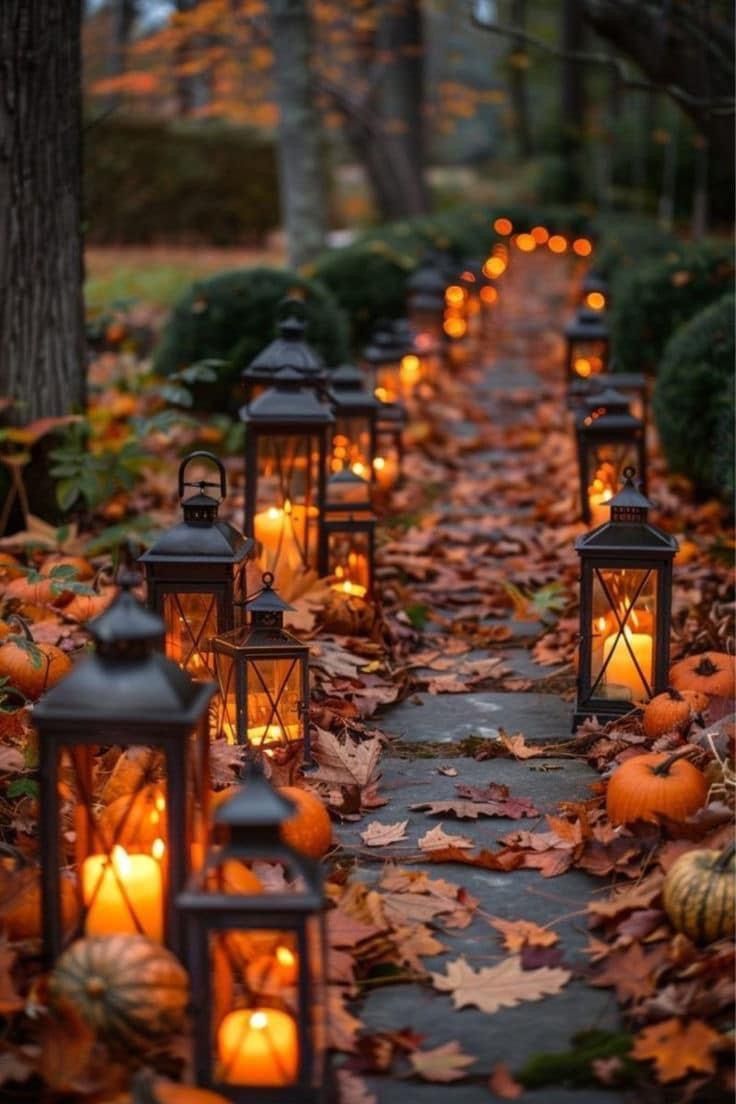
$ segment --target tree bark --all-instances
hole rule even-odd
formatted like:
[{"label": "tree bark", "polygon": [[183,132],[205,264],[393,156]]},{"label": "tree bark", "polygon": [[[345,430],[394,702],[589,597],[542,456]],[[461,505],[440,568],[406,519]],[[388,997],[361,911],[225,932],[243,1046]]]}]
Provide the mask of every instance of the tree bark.
[{"label": "tree bark", "polygon": [[0,175],[0,350],[0,393],[17,401],[12,416],[19,423],[46,416],[59,416],[84,407],[86,378],[84,322],[82,291],[83,269],[81,221],[81,0],[2,0],[0,7]]},{"label": "tree bark", "polygon": [[315,106],[311,65],[312,33],[307,0],[268,0],[275,65],[276,98],[279,112],[278,138],[279,185],[282,215],[286,230],[290,263],[298,267],[310,261],[324,248],[326,228],[325,178],[323,168],[320,121]]},{"label": "tree bark", "polygon": [[[533,150],[529,114],[527,80],[527,72],[524,66],[515,63],[515,58],[526,51],[523,36],[512,40],[509,58],[509,91],[512,107],[514,124],[514,134],[519,160],[525,160],[532,156]],[[512,0],[511,19],[514,27],[524,32],[526,20],[526,0]]]},{"label": "tree bark", "polygon": [[[581,187],[582,173],[581,158],[586,107],[584,66],[574,57],[564,56],[561,67],[561,122],[562,136],[561,153],[565,160],[566,178],[566,189],[569,199],[578,199]],[[562,0],[561,11],[561,48],[566,56],[584,50],[584,27],[581,0]]]}]

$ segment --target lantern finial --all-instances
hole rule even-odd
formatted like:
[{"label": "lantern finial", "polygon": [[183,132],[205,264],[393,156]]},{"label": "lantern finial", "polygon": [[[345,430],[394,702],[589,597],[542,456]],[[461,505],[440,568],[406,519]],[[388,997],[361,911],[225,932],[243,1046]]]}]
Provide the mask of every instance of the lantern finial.
[{"label": "lantern finial", "polygon": [[648,517],[648,511],[652,504],[639,490],[635,482],[636,470],[633,466],[628,466],[623,470],[624,480],[621,490],[610,500],[611,514],[611,521],[626,524],[637,524],[646,522]]}]

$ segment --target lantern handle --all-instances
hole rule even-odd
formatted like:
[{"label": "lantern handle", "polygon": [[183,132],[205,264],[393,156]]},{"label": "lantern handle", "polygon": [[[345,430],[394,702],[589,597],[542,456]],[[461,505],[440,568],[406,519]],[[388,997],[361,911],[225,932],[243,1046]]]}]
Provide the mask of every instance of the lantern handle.
[{"label": "lantern handle", "polygon": [[[197,487],[202,491],[208,487],[219,487],[220,495],[220,500],[224,499],[227,493],[226,474],[222,461],[215,455],[205,450],[197,450],[187,455],[180,464],[178,476],[178,491],[180,500],[184,498],[184,487]],[[194,460],[200,458],[208,460],[217,467],[219,474],[219,482],[214,482],[201,480],[197,481],[185,481],[184,477],[187,466]]]},{"label": "lantern handle", "polygon": [[293,294],[288,295],[281,299],[277,306],[276,317],[278,322],[284,321],[290,317],[297,317],[302,323],[306,323],[306,306],[303,298]]}]

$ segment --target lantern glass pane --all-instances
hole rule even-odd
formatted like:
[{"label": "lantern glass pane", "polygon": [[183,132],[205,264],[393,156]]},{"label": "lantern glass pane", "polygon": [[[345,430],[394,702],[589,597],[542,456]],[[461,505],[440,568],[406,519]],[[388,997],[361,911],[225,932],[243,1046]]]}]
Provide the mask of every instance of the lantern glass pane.
[{"label": "lantern glass pane", "polygon": [[629,442],[610,443],[600,442],[588,442],[587,447],[588,498],[591,523],[594,527],[609,521],[610,513],[609,503],[624,482],[623,472],[626,467],[638,468],[637,447]]},{"label": "lantern glass pane", "polygon": [[401,360],[396,360],[375,365],[375,395],[380,401],[389,403],[398,401],[402,395],[401,372]]},{"label": "lantern glass pane", "polygon": [[[215,735],[222,735],[230,745],[238,743],[238,707],[235,678],[236,666],[232,656],[225,653],[215,652],[215,668],[219,692],[212,706],[217,710],[216,731]],[[244,714],[240,729],[244,724]]]},{"label": "lantern glass pane", "polygon": [[283,593],[289,590],[294,575],[302,573],[317,562],[317,550],[319,513],[318,506],[320,451],[316,440],[306,435],[284,435],[260,435],[258,441],[258,464],[254,536],[261,545],[260,569],[274,573],[276,589]]},{"label": "lantern glass pane", "polygon": [[296,742],[302,739],[302,665],[298,657],[248,659],[246,664],[247,692],[247,739],[251,745],[267,750],[270,746]]},{"label": "lantern glass pane", "polygon": [[217,617],[217,600],[215,594],[191,592],[186,593],[170,592],[163,595],[163,616],[166,626],[166,655],[177,663],[194,678],[210,678],[213,673],[213,665],[208,643],[218,630]]},{"label": "lantern glass pane", "polygon": [[414,332],[419,336],[429,335],[433,338],[440,338],[442,334],[442,324],[443,308],[441,302],[435,310],[422,306],[410,305],[409,312],[409,321]]},{"label": "lantern glass pane", "polygon": [[397,431],[393,429],[385,430],[379,428],[377,433],[376,456],[373,463],[376,482],[384,490],[390,490],[397,482],[400,470],[400,450],[397,435]]},{"label": "lantern glass pane", "polygon": [[593,575],[592,605],[591,696],[602,698],[635,702],[650,697],[653,682],[653,665],[656,652],[657,596],[657,572],[653,569],[596,568]]},{"label": "lantern glass pane", "polygon": [[573,375],[583,379],[599,375],[605,371],[606,351],[606,342],[595,340],[586,341],[582,340],[574,342],[570,351],[570,368]]},{"label": "lantern glass pane", "polygon": [[371,447],[371,436],[370,419],[364,415],[338,415],[332,442],[332,456],[329,467],[334,474],[346,469],[363,478],[370,478]]},{"label": "lantern glass pane", "polygon": [[370,588],[370,554],[369,535],[364,532],[337,532],[328,533],[328,573],[337,576],[334,588],[346,593],[363,597]]}]

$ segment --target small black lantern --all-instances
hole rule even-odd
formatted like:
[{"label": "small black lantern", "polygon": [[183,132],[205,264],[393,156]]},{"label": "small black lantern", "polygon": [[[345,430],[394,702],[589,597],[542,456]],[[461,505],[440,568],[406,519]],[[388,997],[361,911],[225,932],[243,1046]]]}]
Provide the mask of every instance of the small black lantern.
[{"label": "small black lantern", "polygon": [[178,954],[183,948],[174,907],[175,894],[183,889],[194,862],[203,855],[207,840],[207,806],[209,791],[207,711],[215,686],[194,681],[162,652],[164,622],[138,602],[130,590],[136,579],[127,577],[111,606],[87,626],[96,648],[36,704],[33,720],[39,735],[39,791],[42,906],[44,958],[50,963],[70,941],[84,934],[139,933],[166,944]]},{"label": "small black lantern", "polygon": [[262,349],[241,374],[247,403],[274,384],[276,374],[282,369],[287,367],[298,370],[305,384],[319,391],[324,387],[326,376],[325,366],[321,358],[305,339],[307,325],[305,304],[300,298],[286,298],[280,303],[277,325],[279,336]]},{"label": "small black lantern", "polygon": [[[281,839],[281,827],[294,811],[294,805],[272,789],[255,763],[250,763],[241,789],[215,812],[216,829],[226,837],[222,846],[209,852],[204,868],[177,900],[187,935],[186,965],[190,976],[194,1048],[194,1071],[197,1084],[222,1093],[235,1104],[322,1104],[328,1078],[326,1055],[326,949],[323,890],[319,865],[295,852]],[[270,864],[276,876],[261,883],[252,866]]]},{"label": "small black lantern", "polygon": [[[227,493],[225,469],[221,461],[208,451],[197,451],[186,457],[179,467],[178,485],[184,520],[165,532],[139,559],[145,570],[149,608],[163,617],[166,626],[165,649],[167,656],[174,660],[194,677],[209,678],[214,674],[208,648],[210,637],[234,628],[237,604],[242,602],[249,590],[247,575],[255,555],[255,544],[227,522],[218,518],[218,506]],[[215,483],[204,480],[188,481],[184,478],[189,464],[203,459],[217,467],[219,478]],[[196,493],[184,499],[185,488],[198,488]],[[210,488],[219,488],[219,499],[207,493]]]},{"label": "small black lantern", "polygon": [[324,505],[329,433],[334,425],[334,416],[330,406],[304,385],[303,377],[295,369],[287,368],[277,373],[274,385],[241,410],[240,415],[246,426],[245,466],[245,531],[259,544],[261,569],[273,572],[279,590],[288,596],[292,595],[305,575],[314,570],[324,575],[327,566],[320,562],[320,535]]},{"label": "small black lantern", "polygon": [[347,469],[369,481],[373,479],[373,463],[376,453],[376,424],[380,403],[364,386],[364,375],[357,366],[345,364],[330,372],[328,396],[335,411],[335,424],[332,439],[332,451],[329,469],[334,473]]},{"label": "small black lantern", "polygon": [[376,455],[373,463],[376,483],[381,492],[388,493],[400,482],[402,464],[404,452],[403,435],[407,420],[406,410],[401,403],[381,403],[376,424]]},{"label": "small black lantern", "polygon": [[309,649],[283,627],[283,614],[292,609],[273,588],[273,575],[265,572],[261,591],[246,603],[246,625],[212,640],[219,693],[219,729],[229,742],[245,745],[249,752],[272,754],[277,750],[302,750],[306,762],[311,762],[309,739]]},{"label": "small black lantern", "polygon": [[605,390],[612,389],[619,392],[626,398],[632,415],[643,423],[646,432],[649,414],[648,408],[649,402],[647,377],[642,373],[630,373],[618,372],[614,370],[585,380],[581,378],[572,382],[568,391],[569,405],[571,409],[579,409],[584,401]]},{"label": "small black lantern", "polygon": [[405,356],[413,356],[413,344],[411,336],[394,322],[384,322],[374,330],[370,341],[363,351],[363,363],[371,381],[371,387],[376,398],[383,403],[397,403],[408,389],[402,378],[402,361]]},{"label": "small black lantern", "polygon": [[363,598],[370,597],[373,591],[376,517],[372,509],[370,484],[350,470],[345,470],[333,476],[328,482],[323,537],[325,544],[324,557],[329,575],[336,577],[332,588],[338,592]]},{"label": "small black lantern", "polygon": [[[608,520],[608,507],[622,481],[624,469],[631,468],[645,474],[646,468],[646,456],[644,428],[641,422],[630,413],[626,398],[616,390],[608,389],[586,399],[576,418],[576,434],[580,485],[581,517],[586,524],[599,525]],[[646,494],[646,483],[642,480],[643,489]]]},{"label": "small black lantern", "polygon": [[580,296],[580,306],[598,312],[607,310],[610,304],[610,294],[608,282],[593,272],[588,272],[582,282]]},{"label": "small black lantern", "polygon": [[444,294],[447,281],[444,267],[434,255],[427,255],[407,280],[407,311],[410,324],[417,337],[424,336],[433,339],[435,343],[442,341],[443,335]]},{"label": "small black lantern", "polygon": [[576,539],[575,547],[581,562],[580,623],[577,703],[574,726],[593,714],[604,723],[627,712],[636,704],[667,689],[673,560],[678,546],[675,539],[647,521],[651,503],[635,488],[633,467],[625,469],[623,489],[610,501],[611,521]]},{"label": "small black lantern", "polygon": [[604,373],[607,369],[609,346],[609,333],[604,312],[584,308],[580,308],[575,317],[565,328],[566,350],[566,375],[569,388],[576,379],[586,379]]}]

